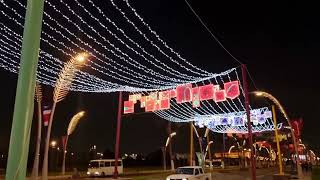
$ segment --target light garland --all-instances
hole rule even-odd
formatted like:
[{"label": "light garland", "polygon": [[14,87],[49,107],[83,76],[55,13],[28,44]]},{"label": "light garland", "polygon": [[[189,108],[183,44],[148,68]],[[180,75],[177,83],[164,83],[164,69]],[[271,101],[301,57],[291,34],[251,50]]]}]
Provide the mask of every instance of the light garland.
[{"label": "light garland", "polygon": [[[46,8],[44,13],[43,28],[41,40],[42,44],[39,55],[39,66],[37,76],[39,83],[55,86],[58,75],[65,63],[61,59],[67,60],[71,59],[80,51],[91,55],[83,70],[77,72],[68,90],[88,92],[113,92],[117,91],[140,92],[162,91],[175,88],[182,84],[195,84],[197,88],[213,80],[218,84],[224,83],[224,78],[228,77],[231,82],[230,74],[238,71],[234,68],[217,74],[210,73],[193,65],[183,58],[163,41],[160,37],[137,13],[126,0],[127,5],[144,26],[156,37],[156,41],[151,40],[142,30],[138,28],[125,12],[111,0],[112,7],[116,9],[128,24],[134,28],[134,32],[139,34],[147,44],[142,44],[130,37],[132,34],[119,26],[116,22],[111,20],[92,0],[87,0],[99,13],[92,13],[81,1],[75,1],[78,12],[66,1],[60,0],[58,1],[46,1]],[[0,4],[0,17],[7,20],[0,23],[0,66],[11,72],[17,73],[19,69],[20,54],[23,24],[26,5],[18,0],[9,1],[2,0]],[[181,105],[171,100],[172,109],[155,113],[177,121],[186,119],[199,114],[215,114],[232,112],[241,110],[235,102],[239,102],[243,107],[240,98],[229,99],[224,104],[205,100],[201,102],[201,107],[193,108],[190,102]],[[154,49],[158,50],[156,54],[151,53]],[[77,36],[77,32],[81,33],[82,37]]]},{"label": "light garland", "polygon": [[[168,49],[174,54],[181,60],[188,65],[202,73],[211,76],[209,75],[213,75],[212,74],[193,65],[184,58],[178,53],[174,51],[171,47],[169,47],[165,41],[161,39],[159,35],[158,35],[156,31],[152,30],[151,28],[137,12],[136,9],[135,9],[129,4],[128,0],[122,0],[125,1],[127,6],[131,9],[135,16],[141,21],[143,25],[147,27],[147,28],[158,40],[160,42]],[[131,24],[135,26],[133,23],[129,23]],[[121,10],[120,8],[119,10]]]}]

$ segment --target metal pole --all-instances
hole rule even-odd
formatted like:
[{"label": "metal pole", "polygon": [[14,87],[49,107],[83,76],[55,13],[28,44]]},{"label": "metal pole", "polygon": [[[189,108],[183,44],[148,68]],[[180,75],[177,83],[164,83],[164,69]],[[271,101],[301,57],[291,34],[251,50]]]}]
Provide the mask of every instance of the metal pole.
[{"label": "metal pole", "polygon": [[174,171],[174,163],[172,153],[172,138],[170,137],[172,132],[171,127],[171,122],[169,122],[168,125],[168,133],[170,138],[169,149],[170,160],[171,170]]},{"label": "metal pole", "polygon": [[277,122],[275,110],[275,106],[273,105],[272,104],[272,109],[274,124],[275,128],[274,132],[275,130],[275,137],[277,146],[277,150],[279,155],[278,157],[279,165],[279,174],[282,175],[283,175],[282,159],[281,151],[280,146],[278,133]]},{"label": "metal pole", "polygon": [[115,166],[113,176],[113,178],[117,179],[118,177],[118,165],[119,153],[120,139],[121,123],[122,107],[122,91],[119,91],[118,107],[117,122],[116,136],[115,151]]},{"label": "metal pole", "polygon": [[27,7],[24,28],[22,45],[20,69],[18,78],[14,110],[11,133],[6,172],[6,179],[25,179],[30,136],[31,125],[34,108],[34,100],[36,76],[40,43],[40,37],[42,24],[43,8],[44,0],[27,0]]},{"label": "metal pole", "polygon": [[66,161],[67,147],[69,135],[67,135],[65,140],[66,141],[62,143],[64,144],[63,151],[63,156],[62,171],[62,175],[65,175],[65,167]]},{"label": "metal pole", "polygon": [[54,102],[52,108],[51,112],[48,126],[47,130],[47,134],[45,142],[45,148],[43,161],[42,172],[42,180],[47,180],[48,178],[48,157],[49,153],[50,139],[52,126],[53,118],[55,111],[56,106],[56,102]]},{"label": "metal pole", "polygon": [[302,177],[303,179],[302,168],[300,164],[300,159],[299,155],[298,148],[297,144],[296,139],[293,128],[289,119],[287,119],[288,123],[290,127],[291,132],[294,146],[296,154],[296,163],[298,176],[301,180]]},{"label": "metal pole", "polygon": [[223,170],[225,167],[225,133],[222,134],[223,142],[223,148],[222,161],[223,164],[222,165]]},{"label": "metal pole", "polygon": [[42,123],[42,116],[41,105],[41,101],[38,101],[38,127],[37,136],[36,149],[34,160],[33,168],[32,173],[32,179],[37,179],[38,175],[39,167],[40,151],[41,139]]},{"label": "metal pole", "polygon": [[163,150],[163,166],[165,172],[166,170],[166,147],[164,147]]},{"label": "metal pole", "polygon": [[194,139],[193,141],[193,126],[191,121],[190,124],[190,166],[194,165],[193,164],[193,145],[194,147],[193,143]]},{"label": "metal pole", "polygon": [[[214,168],[212,166],[212,160],[211,149],[209,144],[210,140],[209,137],[209,133],[207,136],[207,142],[208,150],[209,156],[208,154],[210,162],[209,166],[210,164],[210,169]],[[204,158],[205,160],[205,157]]]},{"label": "metal pole", "polygon": [[249,145],[251,149],[251,172],[252,180],[256,180],[256,167],[255,154],[253,145],[252,130],[251,122],[250,117],[249,100],[248,92],[247,75],[247,70],[246,65],[242,64],[241,67],[242,71],[243,85],[245,101],[245,105],[247,117],[248,130],[249,138]]}]

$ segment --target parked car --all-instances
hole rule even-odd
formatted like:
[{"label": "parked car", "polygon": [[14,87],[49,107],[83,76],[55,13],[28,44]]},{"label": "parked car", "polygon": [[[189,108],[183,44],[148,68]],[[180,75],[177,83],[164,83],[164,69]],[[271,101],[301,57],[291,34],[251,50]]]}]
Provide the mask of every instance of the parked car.
[{"label": "parked car", "polygon": [[168,180],[211,180],[211,173],[204,173],[204,172],[201,166],[187,166],[183,167],[180,167],[176,169],[175,174],[170,175],[165,179]]}]

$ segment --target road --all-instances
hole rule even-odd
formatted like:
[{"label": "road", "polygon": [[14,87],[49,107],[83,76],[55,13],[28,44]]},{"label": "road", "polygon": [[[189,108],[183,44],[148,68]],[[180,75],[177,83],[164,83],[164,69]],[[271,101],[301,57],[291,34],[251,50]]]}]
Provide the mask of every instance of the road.
[{"label": "road", "polygon": [[[251,178],[250,174],[249,174],[248,170],[242,170],[244,171],[233,169],[235,170],[227,170],[223,171],[219,170],[213,170],[212,173],[212,179],[215,180],[250,180]],[[130,175],[125,177],[121,177],[124,179],[143,180],[165,180],[165,178],[171,173],[155,173],[153,174],[152,174]],[[257,180],[272,180],[273,178],[273,174],[277,174],[277,169],[275,168],[269,168],[267,169],[257,169]],[[86,178],[84,179],[90,180],[94,179],[101,180],[109,180],[112,178]],[[310,175],[311,174],[307,174],[304,180],[311,180]]]},{"label": "road", "polygon": [[[212,171],[211,170],[212,178],[214,180],[250,180],[251,178],[250,174],[249,174],[248,170],[230,169],[220,170],[222,169],[216,169]],[[124,177],[120,177],[119,180],[132,180],[165,180],[165,179],[170,173],[171,172],[155,171],[145,170],[147,171],[139,172],[138,174],[130,173]],[[272,176],[277,173],[277,169],[275,168],[269,168],[265,169],[257,169],[257,180],[273,180]],[[109,180],[113,179],[109,177],[107,178],[81,178],[79,179],[92,180]],[[305,178],[302,180],[311,180],[311,174],[309,173],[305,173]],[[0,180],[4,179],[4,177],[0,175]],[[50,178],[49,179],[53,179],[53,176]],[[60,179],[64,179],[62,178],[57,178]]]}]

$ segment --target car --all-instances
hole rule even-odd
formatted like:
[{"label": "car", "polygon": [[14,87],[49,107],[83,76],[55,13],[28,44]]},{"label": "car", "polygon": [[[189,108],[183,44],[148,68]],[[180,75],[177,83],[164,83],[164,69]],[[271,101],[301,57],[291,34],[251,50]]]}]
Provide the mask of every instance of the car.
[{"label": "car", "polygon": [[185,167],[180,167],[176,169],[175,174],[170,175],[165,179],[168,180],[211,180],[211,173],[204,173],[203,168],[200,166],[183,166]]}]

